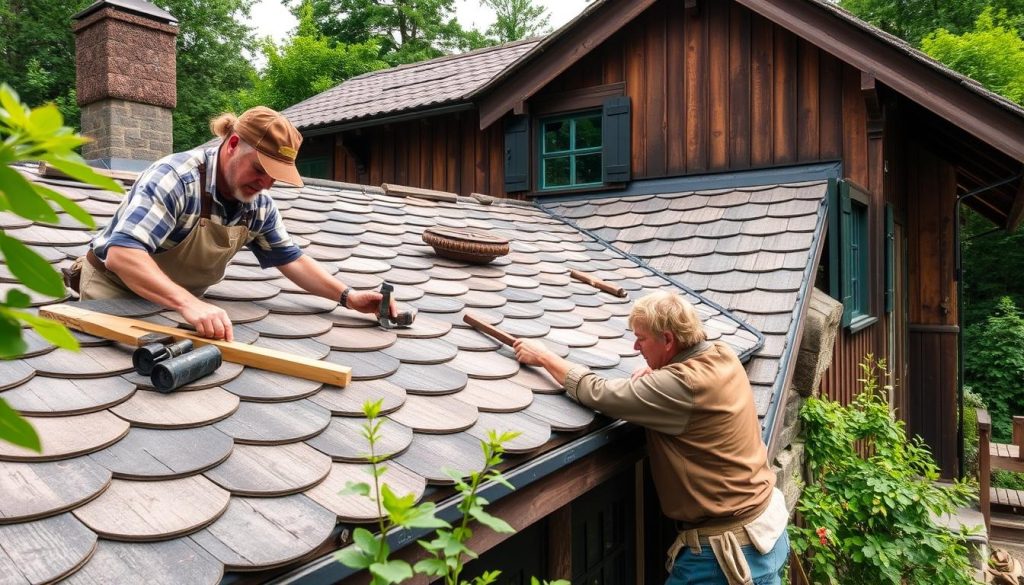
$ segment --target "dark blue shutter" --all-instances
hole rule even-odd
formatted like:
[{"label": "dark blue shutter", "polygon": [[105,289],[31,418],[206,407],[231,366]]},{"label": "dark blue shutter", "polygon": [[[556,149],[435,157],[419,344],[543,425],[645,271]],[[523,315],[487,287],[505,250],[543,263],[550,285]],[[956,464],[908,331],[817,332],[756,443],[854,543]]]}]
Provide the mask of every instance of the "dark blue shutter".
[{"label": "dark blue shutter", "polygon": [[529,130],[529,116],[522,116],[513,116],[507,119],[505,124],[504,157],[504,187],[506,193],[520,191],[525,191],[529,189],[529,142],[528,138]]},{"label": "dark blue shutter", "polygon": [[850,325],[853,315],[854,273],[857,269],[853,261],[852,240],[851,242],[853,227],[852,206],[850,196],[850,185],[845,181],[840,183],[839,196],[839,204],[840,283],[841,299],[844,309],[841,326],[846,327]]},{"label": "dark blue shutter", "polygon": [[630,100],[628,96],[609,97],[603,104],[602,129],[602,153],[603,157],[602,182],[607,183],[618,183],[630,181],[630,144],[631,140],[630,129]]},{"label": "dark blue shutter", "polygon": [[884,305],[886,313],[891,313],[894,308],[894,255],[895,251],[894,246],[895,233],[894,224],[894,214],[892,206],[888,204],[885,207],[885,272],[884,276],[885,280]]}]

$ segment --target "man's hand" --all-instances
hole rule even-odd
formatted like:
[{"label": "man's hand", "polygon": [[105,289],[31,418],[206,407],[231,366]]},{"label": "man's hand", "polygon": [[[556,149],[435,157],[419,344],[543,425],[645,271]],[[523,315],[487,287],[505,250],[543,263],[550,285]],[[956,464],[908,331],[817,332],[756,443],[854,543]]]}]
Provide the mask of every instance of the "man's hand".
[{"label": "man's hand", "polygon": [[222,339],[228,341],[233,341],[233,331],[231,322],[227,314],[222,308],[196,299],[195,302],[189,304],[180,310],[182,317],[195,328],[198,334],[203,337],[215,339]]},{"label": "man's hand", "polygon": [[[370,291],[359,291],[353,290],[349,294],[347,302],[350,309],[379,316],[379,308],[383,296],[380,292]],[[397,306],[393,297],[392,297],[389,308],[390,318],[396,318],[398,314]]]},{"label": "man's hand", "polygon": [[647,365],[638,366],[632,373],[631,378],[632,380],[636,380],[644,376],[652,373],[654,371]]},{"label": "man's hand", "polygon": [[550,355],[554,355],[548,348],[538,341],[519,338],[513,346],[515,353],[516,359],[523,364],[537,366],[544,366],[544,362]]}]

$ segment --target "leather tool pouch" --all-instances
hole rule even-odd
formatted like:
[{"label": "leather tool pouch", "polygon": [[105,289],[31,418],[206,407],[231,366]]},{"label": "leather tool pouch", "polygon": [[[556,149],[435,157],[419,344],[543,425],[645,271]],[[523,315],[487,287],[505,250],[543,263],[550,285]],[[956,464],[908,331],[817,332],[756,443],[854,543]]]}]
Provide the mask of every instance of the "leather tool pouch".
[{"label": "leather tool pouch", "polygon": [[62,275],[65,285],[76,293],[80,293],[80,287],[82,268],[82,264],[84,261],[84,257],[78,257],[73,263],[70,268],[61,268]]}]

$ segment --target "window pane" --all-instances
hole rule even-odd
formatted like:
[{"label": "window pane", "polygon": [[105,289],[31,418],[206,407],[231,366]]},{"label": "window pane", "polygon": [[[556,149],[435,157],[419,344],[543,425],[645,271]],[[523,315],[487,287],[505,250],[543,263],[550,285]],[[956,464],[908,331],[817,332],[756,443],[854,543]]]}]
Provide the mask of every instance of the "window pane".
[{"label": "window pane", "polygon": [[564,157],[548,158],[543,160],[544,169],[543,173],[544,181],[544,187],[570,186],[569,157]]},{"label": "window pane", "polygon": [[576,184],[598,183],[601,179],[601,153],[599,153],[577,156],[576,161]]},{"label": "window pane", "polygon": [[567,151],[570,147],[569,142],[570,138],[569,125],[568,121],[553,121],[544,124],[544,152],[548,153],[553,152]]},{"label": "window pane", "polygon": [[601,147],[601,116],[594,116],[577,119],[576,124],[575,148],[579,149],[597,147]]}]

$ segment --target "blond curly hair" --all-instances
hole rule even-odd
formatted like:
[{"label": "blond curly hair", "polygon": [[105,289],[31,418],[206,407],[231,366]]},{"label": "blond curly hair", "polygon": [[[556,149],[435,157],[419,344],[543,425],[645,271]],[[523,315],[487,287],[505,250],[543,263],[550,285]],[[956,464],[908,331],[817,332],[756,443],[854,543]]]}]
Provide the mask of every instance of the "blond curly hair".
[{"label": "blond curly hair", "polygon": [[681,349],[687,349],[707,339],[701,320],[693,305],[676,292],[658,291],[641,298],[635,302],[628,319],[629,327],[635,331],[638,325],[656,335],[660,335],[665,332],[671,332],[679,344]]}]

